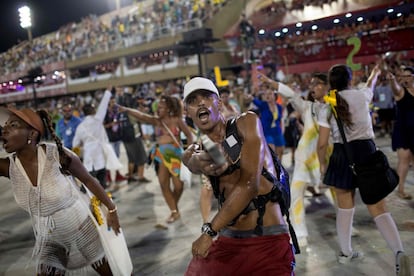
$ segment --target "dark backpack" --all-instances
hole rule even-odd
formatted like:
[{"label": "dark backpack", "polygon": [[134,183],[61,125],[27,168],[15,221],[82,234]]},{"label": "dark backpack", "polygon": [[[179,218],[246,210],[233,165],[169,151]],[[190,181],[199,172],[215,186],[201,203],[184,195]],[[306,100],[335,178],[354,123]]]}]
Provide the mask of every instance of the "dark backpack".
[{"label": "dark backpack", "polygon": [[[273,202],[278,202],[280,206],[282,214],[286,217],[292,242],[295,248],[295,253],[299,255],[300,251],[295,232],[289,218],[289,210],[291,202],[291,196],[289,180],[289,174],[283,166],[274,151],[269,147],[277,175],[277,177],[272,175],[266,168],[262,168],[262,175],[275,185],[274,186],[270,194],[258,196],[261,205],[265,205],[270,200]],[[234,163],[229,168],[225,173],[230,173],[240,168],[240,162],[239,158],[243,142],[238,133],[236,121],[237,122],[238,116],[227,121],[226,130],[226,137],[222,144],[226,153]],[[217,199],[219,196],[217,189],[217,185],[213,185]]]}]

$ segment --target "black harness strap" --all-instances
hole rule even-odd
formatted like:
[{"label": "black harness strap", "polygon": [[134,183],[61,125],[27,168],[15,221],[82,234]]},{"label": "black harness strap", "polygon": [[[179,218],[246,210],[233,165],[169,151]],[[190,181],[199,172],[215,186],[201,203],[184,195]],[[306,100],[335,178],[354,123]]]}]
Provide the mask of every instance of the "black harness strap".
[{"label": "black harness strap", "polygon": [[[281,165],[279,160],[273,160],[277,174],[281,179],[277,178],[264,167],[261,174],[269,181],[274,184],[272,190],[268,193],[264,195],[259,195],[250,201],[243,211],[232,220],[228,225],[230,226],[234,225],[239,217],[248,213],[254,210],[258,211],[257,225],[256,226],[254,232],[259,236],[263,235],[263,219],[266,209],[266,205],[268,201],[277,202],[281,205],[282,214],[286,216],[287,221],[292,242],[295,248],[295,253],[299,255],[300,251],[296,235],[290,221],[288,209],[290,202],[290,198],[285,201],[282,195],[282,193],[277,186],[279,181],[289,181],[288,176]],[[228,175],[240,168],[240,155],[243,142],[238,134],[236,122],[238,118],[238,116],[226,122],[226,138],[222,143],[223,148],[232,162],[232,163],[229,167],[222,175]],[[220,176],[209,176],[210,182],[212,186],[214,194],[218,201],[219,209],[225,201],[224,190],[220,192]],[[274,152],[272,152],[272,156],[274,156]],[[269,147],[271,151],[273,150]]]}]

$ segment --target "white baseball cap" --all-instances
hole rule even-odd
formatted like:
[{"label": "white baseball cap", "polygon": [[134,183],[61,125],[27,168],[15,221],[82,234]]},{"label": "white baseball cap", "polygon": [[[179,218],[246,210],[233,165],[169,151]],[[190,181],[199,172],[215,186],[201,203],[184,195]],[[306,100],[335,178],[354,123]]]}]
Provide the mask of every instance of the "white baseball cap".
[{"label": "white baseball cap", "polygon": [[219,97],[219,93],[217,88],[211,80],[206,78],[200,77],[195,77],[185,84],[184,89],[184,102],[185,102],[188,96],[192,93],[199,90],[206,90],[211,92],[215,94]]}]

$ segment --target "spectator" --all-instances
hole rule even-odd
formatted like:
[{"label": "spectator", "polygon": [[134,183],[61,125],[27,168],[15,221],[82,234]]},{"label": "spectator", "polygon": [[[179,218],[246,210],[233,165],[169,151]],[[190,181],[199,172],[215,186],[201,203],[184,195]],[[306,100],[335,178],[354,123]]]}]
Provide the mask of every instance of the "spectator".
[{"label": "spectator", "polygon": [[222,102],[222,113],[226,120],[237,115],[240,113],[240,108],[237,104],[237,103],[233,101],[230,97],[230,90],[227,88],[224,88],[220,89],[220,98]]},{"label": "spectator", "polygon": [[244,12],[241,16],[241,20],[239,24],[240,35],[240,39],[241,45],[243,49],[243,63],[250,63],[252,62],[251,57],[252,59],[252,49],[254,45],[256,40],[256,36],[255,29],[245,16]]},{"label": "spectator", "polygon": [[108,143],[108,138],[103,123],[111,95],[111,91],[106,90],[96,111],[94,104],[86,104],[83,108],[83,112],[85,116],[83,120],[78,126],[73,141],[73,147],[77,147],[82,148],[83,162],[89,173],[96,177],[104,189],[107,189],[105,160],[106,159],[103,147],[103,143]]},{"label": "spectator", "polygon": [[391,83],[391,87],[396,101],[397,111],[392,138],[392,147],[394,151],[397,151],[398,163],[397,172],[399,176],[398,196],[403,199],[409,200],[413,199],[411,195],[406,193],[404,189],[406,178],[410,164],[413,160],[414,148],[414,73],[414,67],[404,67],[396,78],[391,72],[388,72],[388,77]]},{"label": "spectator", "polygon": [[[127,177],[129,182],[137,181],[140,183],[147,183],[152,182],[145,177],[144,174],[145,165],[147,161],[147,154],[145,150],[144,144],[139,136],[135,134],[134,126],[131,121],[126,112],[122,112],[120,115],[122,131],[122,141],[124,145],[127,154],[128,160],[128,173]],[[137,178],[134,177],[134,173],[135,169],[137,172]]]},{"label": "spectator", "polygon": [[[154,136],[154,126],[152,125],[139,122],[137,122],[142,136],[141,139],[143,139],[146,143],[149,146],[151,142],[153,142],[155,137]],[[150,107],[151,105],[151,101],[145,99],[144,95],[141,91],[137,96],[136,98],[137,106],[137,110],[138,110],[143,113],[152,114],[152,111]]]},{"label": "spectator", "polygon": [[[120,153],[122,142],[122,120],[127,120],[127,117],[121,118],[121,114],[118,109],[115,97],[112,97],[109,102],[109,104],[105,118],[103,123],[107,133],[109,141],[113,147],[118,158],[120,157]],[[115,182],[121,182],[127,180],[127,178],[121,174],[119,170],[116,170],[115,179],[114,177]],[[107,179],[110,183],[112,179],[110,171],[107,171]]]},{"label": "spectator", "polygon": [[374,95],[373,102],[375,107],[378,108],[378,112],[379,120],[381,128],[380,133],[381,136],[387,135],[391,135],[392,129],[392,124],[395,117],[395,104],[391,87],[388,81],[385,76],[379,79],[379,84],[375,87],[374,91]]},{"label": "spectator", "polygon": [[76,130],[81,121],[79,118],[74,116],[73,113],[72,105],[70,104],[66,104],[62,107],[63,117],[64,118],[59,119],[57,123],[56,132],[59,138],[63,140],[63,144],[66,148],[71,149],[73,148],[72,143]]},{"label": "spectator", "polygon": [[276,153],[279,159],[282,159],[285,143],[282,128],[282,115],[283,109],[281,105],[276,102],[276,98],[278,95],[274,93],[273,89],[267,84],[263,84],[260,91],[258,96],[254,98],[253,102],[257,107],[260,114],[260,119],[262,124],[265,137],[267,142],[272,148]]}]

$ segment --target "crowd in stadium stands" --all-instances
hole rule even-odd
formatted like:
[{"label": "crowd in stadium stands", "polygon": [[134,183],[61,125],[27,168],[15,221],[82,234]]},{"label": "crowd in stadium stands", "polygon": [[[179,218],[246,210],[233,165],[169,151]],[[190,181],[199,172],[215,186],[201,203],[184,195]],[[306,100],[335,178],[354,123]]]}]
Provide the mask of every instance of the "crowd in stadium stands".
[{"label": "crowd in stadium stands", "polygon": [[[134,45],[163,36],[201,26],[203,20],[211,17],[218,8],[225,3],[225,0],[205,1],[194,0],[190,1],[178,0],[176,1],[155,1],[153,5],[143,9],[138,8],[125,16],[115,15],[107,22],[103,22],[101,18],[94,15],[83,18],[80,22],[68,24],[51,34],[36,38],[35,37],[31,45],[27,40],[23,42],[4,53],[0,54],[0,74],[4,75],[15,72],[23,72],[28,69],[59,61],[87,56],[101,52],[105,52]],[[282,35],[275,39],[274,34],[258,35],[253,52],[253,59],[259,59],[264,63],[275,60],[276,53],[280,56],[280,49],[287,59],[294,63],[303,62],[299,56],[311,57],[321,49],[325,47],[346,45],[346,39],[351,36],[365,36],[369,37],[372,32],[380,31],[386,40],[387,30],[406,27],[414,25],[414,14],[411,10],[411,14],[392,19],[385,17],[380,20],[376,18],[355,24],[336,24],[331,29],[304,30],[298,35],[294,34]],[[259,21],[264,25],[269,25],[267,18],[275,18],[275,13],[284,13],[287,9],[285,1],[275,2],[253,14],[250,19],[253,23]],[[146,67],[157,62],[168,62],[172,57],[139,57],[131,58],[128,62],[128,68]],[[288,10],[303,5],[320,5],[320,1],[294,1]],[[240,44],[233,48],[233,55],[236,62],[240,61],[242,50]],[[100,70],[91,70],[92,74]]]},{"label": "crowd in stadium stands", "polygon": [[[298,34],[293,33],[291,29],[290,34],[281,34],[276,38],[274,32],[268,32],[262,35],[258,33],[255,45],[252,50],[253,60],[259,60],[263,63],[275,62],[278,57],[285,56],[289,63],[299,63],[308,61],[315,58],[322,50],[332,47],[332,53],[336,56],[341,47],[347,45],[347,39],[354,36],[365,39],[369,44],[376,44],[372,47],[381,52],[387,52],[386,44],[397,43],[389,34],[393,31],[412,28],[414,25],[414,10],[411,10],[409,14],[403,14],[399,17],[391,18],[387,15],[382,18],[378,18],[366,19],[362,22],[346,24],[333,24],[332,28],[324,28],[321,26],[316,30],[307,29]],[[242,62],[242,47],[241,43],[234,43],[234,38],[229,38],[229,44],[233,46],[232,54],[236,63]],[[333,56],[324,56],[323,59],[336,58]],[[263,25],[267,25],[261,21]]]},{"label": "crowd in stadium stands", "polygon": [[262,8],[257,10],[249,17],[249,21],[255,26],[262,27],[266,29],[276,26],[280,25],[280,15],[284,15],[288,12],[292,12],[296,10],[303,10],[305,6],[315,6],[323,8],[324,5],[330,5],[338,0],[327,1],[323,0],[319,0],[314,1],[312,0],[308,1],[304,0],[297,0],[291,2],[288,7],[285,1],[274,1],[268,5]]},{"label": "crowd in stadium stands", "polygon": [[259,22],[268,23],[272,22],[278,19],[277,15],[285,14],[287,11],[302,10],[307,6],[316,6],[323,7],[324,4],[330,5],[332,3],[338,1],[336,0],[293,0],[287,5],[286,1],[274,1],[265,7],[255,12],[250,18],[254,22],[261,21]]},{"label": "crowd in stadium stands", "polygon": [[94,65],[90,67],[79,69],[73,69],[69,70],[70,77],[71,79],[75,79],[89,77],[91,78],[91,81],[96,81],[98,76],[98,75],[110,73],[108,74],[114,74],[119,64],[119,62],[115,61],[109,61],[111,62],[106,62]]},{"label": "crowd in stadium stands", "polygon": [[[140,84],[134,87],[124,87],[118,94],[119,99],[125,106],[136,107],[137,101],[144,99],[148,106],[150,107],[153,101],[156,101],[157,97],[162,94],[173,95],[181,99],[186,78],[167,81],[151,82]],[[66,103],[70,103],[78,109],[81,115],[82,106],[86,103],[92,103],[97,104],[103,91],[95,91],[69,96],[64,96],[57,98],[45,100],[40,106],[47,109],[54,114],[59,114],[59,108]],[[243,102],[243,98],[238,94],[250,94],[248,78],[249,74],[246,70],[240,70],[242,71],[226,74],[226,78],[230,81],[229,89],[231,93],[232,100],[237,100],[241,110],[247,110],[250,106],[248,102]],[[286,75],[284,81],[305,97],[308,92],[312,71],[307,73]],[[388,68],[397,69],[401,65],[410,66],[414,66],[414,60],[409,60],[405,59],[403,53],[399,53],[388,59]],[[365,81],[367,77],[366,74],[371,71],[373,64],[367,64],[359,71],[354,74],[353,85],[357,86],[360,83]],[[263,71],[265,74],[274,79],[280,78],[277,72],[279,68],[270,66],[264,66]],[[25,104],[34,104],[30,101]]]},{"label": "crowd in stadium stands", "polygon": [[327,1],[323,0],[292,0],[291,6],[291,10],[301,10],[305,8],[307,6],[318,6],[322,7],[324,4],[328,4],[329,5],[332,3],[338,1],[336,0],[329,0]]},{"label": "crowd in stadium stands", "polygon": [[[148,7],[135,9],[126,15],[114,15],[107,23],[94,14],[81,19],[81,21],[68,24],[62,27],[54,33],[35,38],[32,42],[24,41],[5,52],[0,54],[0,74],[4,75],[15,72],[21,72],[28,69],[59,61],[93,55],[93,54],[128,47],[161,37],[201,26],[203,21],[211,17],[227,0],[202,1],[198,0],[187,1],[179,0],[175,1],[156,1]],[[330,41],[337,40],[339,46],[342,41],[341,37],[346,36],[351,33],[356,33],[360,34],[366,30],[367,34],[373,28],[377,27],[398,25],[398,20],[390,20],[385,18],[380,22],[366,22],[354,26],[342,25],[338,24],[335,28],[323,31],[306,31],[299,35],[290,35],[274,42],[278,48],[294,45],[298,51],[305,44],[320,42],[320,37],[328,37]],[[258,19],[265,25],[270,18],[275,18],[275,13],[285,13],[288,9],[284,1],[275,2],[252,15],[250,19],[255,23]],[[305,5],[320,5],[320,1],[294,1],[289,10]],[[412,15],[406,23],[413,23]]]},{"label": "crowd in stadium stands", "polygon": [[103,22],[100,16],[90,15],[81,19],[81,21],[68,24],[53,33],[32,39],[32,43],[24,41],[8,50],[7,52],[0,54],[0,74],[6,74],[17,72],[58,61],[73,59],[98,53],[111,51],[139,44],[148,41],[154,40],[163,36],[168,36],[194,28],[202,27],[202,22],[211,17],[221,6],[225,4],[226,0],[203,1],[197,0],[188,1],[182,0],[175,1],[155,1],[153,5],[141,10],[138,5],[137,9],[125,16],[114,15],[110,22]]},{"label": "crowd in stadium stands", "polygon": [[[175,1],[155,1],[151,8],[143,10],[136,10],[127,16],[114,15],[106,25],[99,17],[92,15],[82,19],[81,22],[63,26],[55,33],[34,39],[32,46],[26,41],[1,54],[0,63],[1,61],[0,73],[4,74],[14,71],[21,71],[34,65],[40,65],[59,60],[71,58],[68,53],[81,56],[85,49],[94,49],[104,46],[113,49],[120,40],[131,37],[137,37],[137,32],[147,33],[149,27],[152,31],[173,24],[178,24],[196,18],[203,20],[211,16],[213,12],[226,2],[225,0],[207,1],[202,6],[198,0],[189,1],[177,0]],[[386,16],[378,20],[367,20],[357,24],[348,25],[337,24],[333,29],[325,29],[321,28],[316,31],[305,31],[299,35],[285,35],[277,39],[264,38],[259,35],[253,53],[254,59],[258,59],[264,64],[278,64],[276,55],[280,55],[281,51],[290,51],[291,57],[289,61],[295,61],[294,57],[300,54],[312,56],[312,49],[318,46],[340,46],[345,44],[348,37],[355,35],[369,37],[374,33],[380,33],[383,37],[382,41],[386,41],[387,31],[414,25],[414,13],[412,9],[410,13],[391,19]],[[164,54],[128,57],[126,64],[128,69],[145,68],[150,65],[171,62],[174,58],[171,52]],[[109,73],[113,75],[120,64],[111,62],[97,65],[81,70],[73,70],[69,72],[71,78],[75,79],[90,76],[92,81],[97,75]],[[43,85],[51,85],[63,82],[66,76],[52,74],[44,80]],[[264,11],[273,12],[280,10],[280,5],[285,5],[283,1],[275,2],[258,12]],[[307,78],[303,79],[296,75],[291,78],[297,87],[308,87]],[[234,82],[238,83],[245,77],[237,75]],[[240,46],[233,52],[235,59],[239,58],[238,53]],[[156,85],[158,90],[164,90],[162,83]],[[54,99],[50,106],[55,106]],[[319,1],[310,1],[314,4]]]}]

